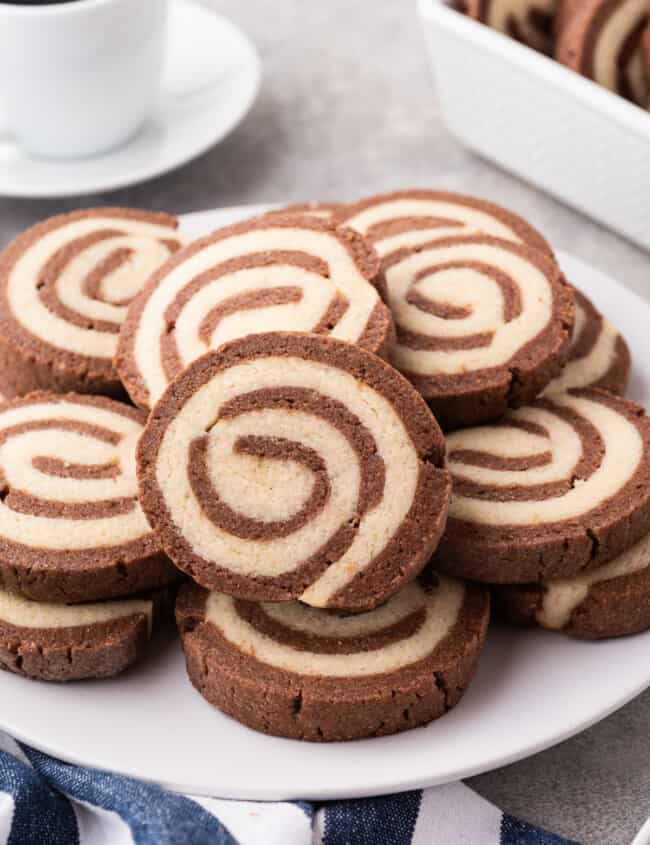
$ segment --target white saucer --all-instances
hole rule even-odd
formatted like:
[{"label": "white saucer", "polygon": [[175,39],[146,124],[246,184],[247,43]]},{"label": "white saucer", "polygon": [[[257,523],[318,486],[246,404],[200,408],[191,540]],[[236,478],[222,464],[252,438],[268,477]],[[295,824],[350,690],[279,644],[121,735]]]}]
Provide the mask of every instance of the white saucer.
[{"label": "white saucer", "polygon": [[0,137],[0,195],[19,197],[57,197],[111,190],[139,182],[178,167],[206,150],[227,135],[242,119],[253,103],[260,84],[260,62],[254,46],[243,32],[225,18],[192,0],[172,0],[170,8],[169,41],[161,101],[154,115],[131,141],[116,149],[96,157],[65,161],[33,158],[10,138]]},{"label": "white saucer", "polygon": [[[189,685],[179,643],[170,634],[158,640],[147,659],[114,680],[41,685],[9,673],[0,673],[0,729],[62,759],[154,781],[190,794],[245,799],[336,799],[395,792],[458,780],[526,757],[580,732],[617,709],[650,685],[650,633],[596,643],[582,642],[540,630],[491,629],[476,677],[458,707],[431,725],[394,736],[344,743],[312,744],[260,735],[218,712]],[[558,253],[566,276],[587,293],[624,334],[630,344],[634,365],[630,396],[650,406],[650,306],[624,287],[570,255]],[[266,209],[248,206],[189,215],[182,219],[183,230],[196,236]]]}]

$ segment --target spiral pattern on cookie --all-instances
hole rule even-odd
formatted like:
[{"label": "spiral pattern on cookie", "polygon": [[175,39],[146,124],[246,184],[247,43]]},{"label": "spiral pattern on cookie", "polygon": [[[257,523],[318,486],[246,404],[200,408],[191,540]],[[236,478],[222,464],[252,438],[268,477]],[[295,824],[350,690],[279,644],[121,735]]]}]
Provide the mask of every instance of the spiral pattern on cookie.
[{"label": "spiral pattern on cookie", "polygon": [[384,356],[392,339],[392,320],[376,289],[383,284],[377,256],[354,231],[337,231],[333,226],[308,216],[261,218],[222,229],[197,242],[159,270],[132,308],[121,335],[117,367],[133,401],[148,408],[159,398],[172,378],[200,355],[238,337],[274,330],[292,330],[327,334],[354,343]]},{"label": "spiral pattern on cookie", "polygon": [[571,390],[509,413],[503,423],[455,432],[447,438],[447,461],[454,485],[447,532],[439,550],[438,562],[449,571],[495,582],[518,583],[565,576],[606,563],[646,533],[650,510],[650,449],[650,422],[636,405],[599,390]]},{"label": "spiral pattern on cookie", "polygon": [[168,589],[150,592],[145,595],[114,600],[79,604],[61,604],[30,600],[0,587],[0,668],[33,678],[51,681],[67,681],[85,678],[102,678],[116,675],[143,656],[152,632],[161,619],[168,617],[175,590]]},{"label": "spiral pattern on cookie", "polygon": [[327,221],[331,219],[334,213],[341,207],[341,203],[313,201],[312,202],[296,203],[269,211],[264,214],[264,218],[273,218],[285,216],[289,214],[294,215],[298,214]]},{"label": "spiral pattern on cookie", "polygon": [[435,588],[426,591],[418,581],[411,582],[381,606],[365,613],[343,616],[307,606],[300,602],[262,603],[243,602],[213,591],[206,599],[205,621],[217,628],[229,643],[241,652],[255,655],[256,659],[278,669],[302,675],[349,678],[396,672],[429,656],[449,633],[458,620],[464,598],[464,587],[460,581],[442,576]]},{"label": "spiral pattern on cookie", "polygon": [[135,466],[135,448],[143,427],[140,413],[129,407],[105,398],[41,393],[0,405],[0,583],[38,600],[79,601],[109,597],[160,585],[173,579],[173,567],[165,558],[138,502]]},{"label": "spiral pattern on cookie", "polygon": [[384,258],[397,250],[428,243],[433,240],[479,232],[533,247],[553,258],[552,250],[542,235],[522,218],[506,209],[487,201],[450,192],[422,190],[407,190],[373,196],[352,204],[343,205],[334,214],[334,220],[337,224],[351,227],[369,239],[380,256]]},{"label": "spiral pattern on cookie", "polygon": [[[263,603],[244,602],[217,592],[206,592],[193,585],[183,590],[177,604],[177,617],[191,681],[208,700],[255,728],[282,735],[319,740],[346,739],[379,733],[393,733],[434,719],[456,704],[466,685],[484,640],[488,614],[488,596],[481,588],[442,576],[424,584],[416,579],[382,605],[368,612],[344,616],[310,607],[299,602]],[[251,684],[260,699],[255,711],[240,705],[250,696]]]},{"label": "spiral pattern on cookie", "polygon": [[[139,293],[150,274],[182,245],[176,219],[167,215],[115,208],[104,208],[77,212],[54,217],[24,232],[2,254],[0,260],[2,345],[3,371],[0,381],[10,381],[12,395],[43,387],[58,388],[57,380],[68,378],[65,388],[114,393],[118,391],[118,378],[112,367],[119,332],[130,302]],[[50,383],[41,370],[49,370]],[[84,383],[89,381],[91,390],[84,389]]]},{"label": "spiral pattern on cookie", "polygon": [[509,406],[534,398],[558,370],[569,343],[569,329],[573,320],[572,295],[555,264],[539,252],[512,242],[480,235],[434,240],[422,245],[397,248],[383,259],[389,303],[397,328],[397,341],[391,357],[393,364],[408,377],[429,402],[443,427],[474,424],[498,417]]},{"label": "spiral pattern on cookie", "polygon": [[555,55],[560,62],[607,88],[647,108],[649,88],[644,60],[642,40],[648,21],[648,3],[644,0],[586,0],[578,7],[574,8],[558,33]]},{"label": "spiral pattern on cookie", "polygon": [[646,534],[640,541],[605,565],[568,578],[549,580],[541,584],[506,585],[494,586],[493,593],[501,616],[514,624],[535,625],[581,638],[598,639],[627,635],[650,629],[650,534]]},{"label": "spiral pattern on cookie", "polygon": [[32,629],[42,631],[51,631],[90,626],[114,621],[136,615],[142,615],[147,621],[147,632],[151,633],[153,622],[153,601],[149,598],[131,598],[99,602],[68,605],[44,602],[35,602],[0,588],[0,624],[4,623],[15,628]]},{"label": "spiral pattern on cookie", "polygon": [[464,0],[465,10],[469,16],[486,24],[492,28],[502,32],[531,47],[547,53],[551,51],[553,20],[558,4],[558,0]]},{"label": "spiral pattern on cookie", "polygon": [[376,605],[421,569],[438,540],[444,524],[450,487],[447,472],[441,468],[444,445],[440,430],[424,402],[405,380],[378,358],[353,345],[318,336],[277,332],[240,339],[194,362],[170,387],[153,410],[138,448],[138,468],[143,507],[172,559],[204,587],[251,600],[300,598],[306,603],[321,607],[366,608]]},{"label": "spiral pattern on cookie", "polygon": [[574,289],[575,319],[567,363],[559,376],[552,380],[545,390],[544,395],[565,391],[572,388],[596,387],[621,395],[625,393],[631,364],[631,356],[626,342],[614,327],[594,306],[585,295]]}]

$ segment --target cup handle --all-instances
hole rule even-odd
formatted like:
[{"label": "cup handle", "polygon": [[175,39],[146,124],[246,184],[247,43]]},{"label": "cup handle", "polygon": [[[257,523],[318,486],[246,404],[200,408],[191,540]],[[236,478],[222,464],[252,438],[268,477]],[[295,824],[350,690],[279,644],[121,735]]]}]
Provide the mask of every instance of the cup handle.
[{"label": "cup handle", "polygon": [[[196,107],[203,99],[208,100],[222,94],[225,86],[229,84],[240,60],[236,53],[232,54],[224,40],[223,23],[218,23],[213,9],[193,0],[179,0],[170,4],[167,50],[163,75],[160,100],[163,108],[175,109]],[[218,50],[219,60],[215,61],[215,50]]]}]

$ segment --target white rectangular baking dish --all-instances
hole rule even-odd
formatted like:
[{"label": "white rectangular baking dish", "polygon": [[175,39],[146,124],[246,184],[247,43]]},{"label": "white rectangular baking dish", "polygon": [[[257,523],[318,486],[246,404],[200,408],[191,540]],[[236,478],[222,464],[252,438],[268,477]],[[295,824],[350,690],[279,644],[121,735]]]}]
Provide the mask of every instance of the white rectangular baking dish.
[{"label": "white rectangular baking dish", "polygon": [[455,11],[442,0],[417,0],[433,68],[443,116],[451,132],[465,145],[578,209],[650,251],[650,114],[537,52]]}]

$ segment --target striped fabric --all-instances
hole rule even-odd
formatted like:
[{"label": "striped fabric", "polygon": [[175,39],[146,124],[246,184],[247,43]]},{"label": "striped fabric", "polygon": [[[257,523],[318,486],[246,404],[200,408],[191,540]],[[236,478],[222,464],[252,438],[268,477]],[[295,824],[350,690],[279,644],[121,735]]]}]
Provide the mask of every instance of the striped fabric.
[{"label": "striped fabric", "polygon": [[378,845],[568,845],[577,845],[506,815],[461,783],[376,798],[341,801],[318,805],[302,802],[257,803],[184,796],[130,778],[66,764],[21,744],[0,732],[0,845]]}]

